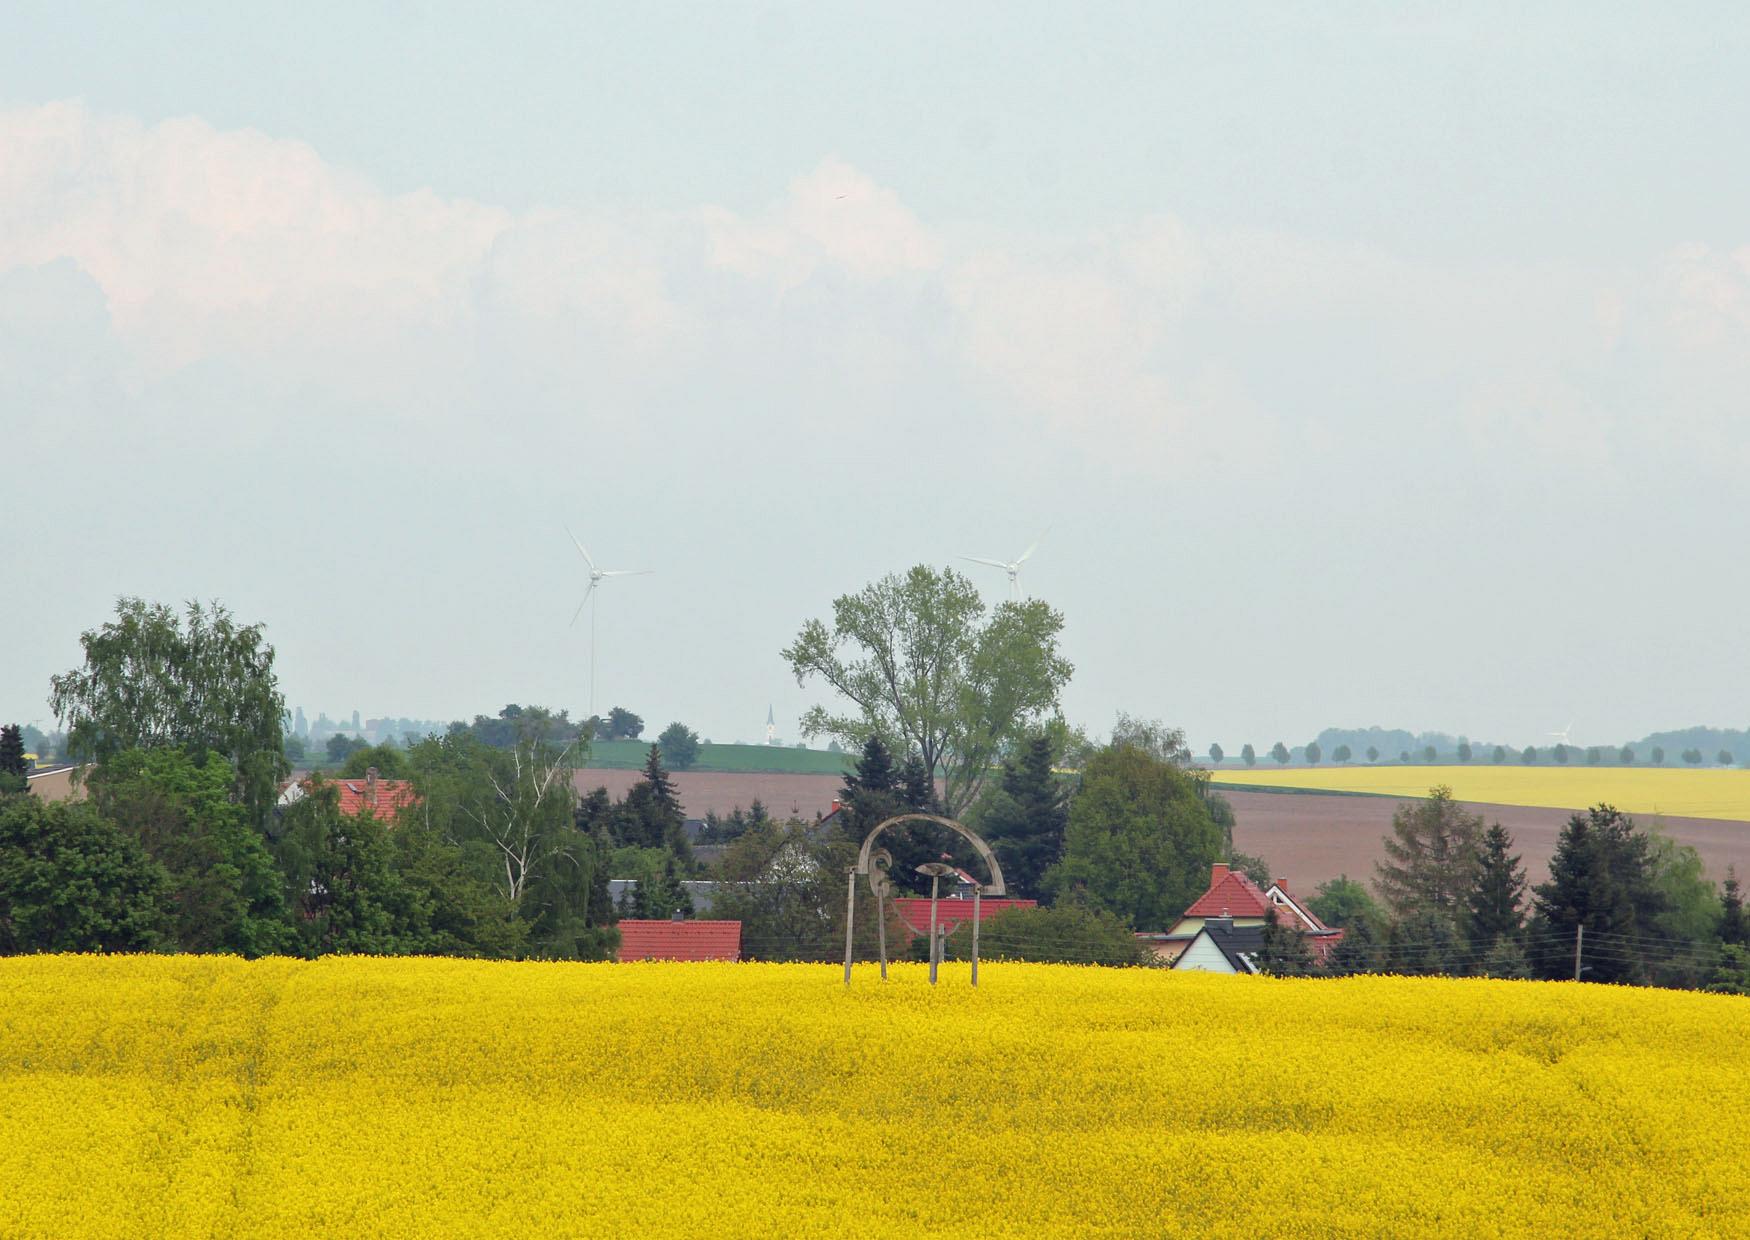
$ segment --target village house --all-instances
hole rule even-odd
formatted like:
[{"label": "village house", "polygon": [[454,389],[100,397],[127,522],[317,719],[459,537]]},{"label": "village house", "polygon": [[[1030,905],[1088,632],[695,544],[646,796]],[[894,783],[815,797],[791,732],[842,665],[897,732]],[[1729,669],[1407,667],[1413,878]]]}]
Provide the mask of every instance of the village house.
[{"label": "village house", "polygon": [[741,954],[740,947],[742,923],[738,920],[691,920],[676,914],[673,919],[622,919],[617,924],[622,939],[615,958],[621,962],[649,960],[680,961],[739,961]]},{"label": "village house", "polygon": [[[1267,889],[1259,887],[1251,878],[1224,862],[1212,865],[1210,886],[1165,933],[1141,933],[1137,935],[1164,961],[1183,968],[1208,968],[1229,972],[1255,971],[1236,963],[1256,951],[1262,940],[1263,927],[1273,909],[1278,923],[1303,935],[1315,961],[1323,961],[1343,936],[1342,930],[1328,928],[1290,891],[1288,879],[1277,877]],[[1204,933],[1213,921],[1215,928]]]},{"label": "village house", "polygon": [[[334,788],[338,794],[338,808],[343,815],[354,817],[367,813],[383,822],[392,822],[401,809],[418,803],[419,799],[411,780],[380,778],[376,767],[370,767],[363,778],[329,780],[322,786]],[[290,783],[284,787],[278,800],[280,807],[288,806],[302,799],[315,786],[314,778]]]}]

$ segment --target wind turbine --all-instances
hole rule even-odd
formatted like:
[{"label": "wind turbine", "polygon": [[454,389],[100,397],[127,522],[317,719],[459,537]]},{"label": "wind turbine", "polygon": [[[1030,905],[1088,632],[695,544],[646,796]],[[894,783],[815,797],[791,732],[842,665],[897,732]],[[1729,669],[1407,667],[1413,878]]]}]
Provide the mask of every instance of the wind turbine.
[{"label": "wind turbine", "polygon": [[1556,739],[1559,744],[1566,747],[1571,747],[1570,733],[1573,723],[1571,722],[1564,729],[1558,732],[1553,732],[1549,734],[1552,738]]},{"label": "wind turbine", "polygon": [[1020,581],[1020,573],[1022,565],[1034,552],[1045,535],[1044,533],[1018,557],[1012,561],[1005,561],[981,557],[965,556],[958,557],[965,560],[1003,569],[1008,575],[1013,600],[1022,600],[1025,596]]},{"label": "wind turbine", "polygon": [[638,575],[648,575],[655,570],[605,570],[598,568],[590,554],[578,538],[567,527],[566,530],[589,569],[587,586],[582,599],[570,623],[574,627],[586,604],[590,606],[591,622],[590,645],[589,716],[595,716],[594,693],[596,673],[596,608],[593,603],[597,587],[608,578]]}]

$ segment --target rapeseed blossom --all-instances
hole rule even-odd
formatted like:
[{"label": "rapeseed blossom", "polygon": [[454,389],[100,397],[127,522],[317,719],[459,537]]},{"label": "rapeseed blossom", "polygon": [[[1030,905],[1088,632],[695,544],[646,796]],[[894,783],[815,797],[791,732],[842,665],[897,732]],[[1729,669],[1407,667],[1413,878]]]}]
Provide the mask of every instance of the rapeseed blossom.
[{"label": "rapeseed blossom", "polygon": [[1735,1137],[1750,1121],[1750,1003],[1731,997],[1558,983],[1379,978],[1307,981],[987,962],[977,991],[955,964],[932,990],[922,966],[898,965],[886,985],[866,966],[848,991],[830,966],[747,964],[560,964],[336,958],[307,962],[196,957],[40,957],[0,960],[0,1237],[192,1235],[948,1236],[1745,1234],[1750,1228],[1750,1179]]}]

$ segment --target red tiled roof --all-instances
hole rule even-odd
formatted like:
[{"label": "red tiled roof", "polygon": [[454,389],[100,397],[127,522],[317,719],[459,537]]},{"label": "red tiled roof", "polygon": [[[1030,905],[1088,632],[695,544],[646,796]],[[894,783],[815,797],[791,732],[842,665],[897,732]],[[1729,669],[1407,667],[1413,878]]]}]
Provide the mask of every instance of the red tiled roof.
[{"label": "red tiled roof", "polygon": [[[928,934],[930,921],[930,900],[926,897],[897,897],[893,902],[903,922],[916,934]],[[945,898],[938,901],[937,922],[951,932],[962,922],[972,920],[974,901],[968,898]],[[993,897],[979,900],[979,923],[1003,911],[1014,908],[1035,908],[1038,902],[1031,899]]]},{"label": "red tiled roof", "polygon": [[639,960],[703,961],[736,961],[740,959],[741,922],[737,920],[665,920],[623,919],[617,923],[622,936],[617,958],[621,962]]},{"label": "red tiled roof", "polygon": [[400,809],[419,801],[410,780],[377,779],[373,789],[365,779],[336,779],[333,784],[339,795],[339,806],[341,813],[353,817],[371,811],[377,819],[386,821],[392,819]]},{"label": "red tiled roof", "polygon": [[1211,884],[1207,891],[1186,910],[1184,917],[1214,917],[1226,914],[1238,918],[1261,918],[1266,916],[1270,906],[1264,891],[1242,872],[1232,870],[1225,864],[1217,863],[1212,866]]}]

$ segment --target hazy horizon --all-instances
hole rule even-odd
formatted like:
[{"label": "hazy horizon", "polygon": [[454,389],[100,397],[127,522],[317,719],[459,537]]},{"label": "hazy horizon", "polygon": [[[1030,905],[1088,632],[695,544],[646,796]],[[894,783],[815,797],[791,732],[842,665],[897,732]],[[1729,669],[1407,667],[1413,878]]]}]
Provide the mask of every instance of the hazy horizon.
[{"label": "hazy horizon", "polygon": [[111,616],[116,595],[215,599],[269,631],[289,705],[435,719],[469,718],[517,701],[588,714],[588,616],[567,627],[583,588],[571,527],[604,567],[656,570],[602,590],[596,709],[629,705],[653,733],[677,717],[715,740],[760,739],[769,703],[787,740],[820,687],[798,688],[777,652],[836,596],[918,563],[955,566],[1000,602],[1004,576],[956,556],[1011,557],[1045,534],[1023,580],[1066,615],[1067,717],[1098,734],[1122,711],[1184,727],[1194,747],[1299,744],[1346,720],[1535,741],[1570,724],[1580,745],[1746,720],[1742,484],[1750,453],[1750,172],[1734,143],[1750,104],[1750,15],[1725,4],[1672,13],[1575,5],[1420,10],[1029,6],[432,8],[416,15],[319,4],[283,11],[19,3],[0,22],[0,434],[8,464],[0,558],[0,716],[48,726],[48,676],[78,663],[78,634]]}]

